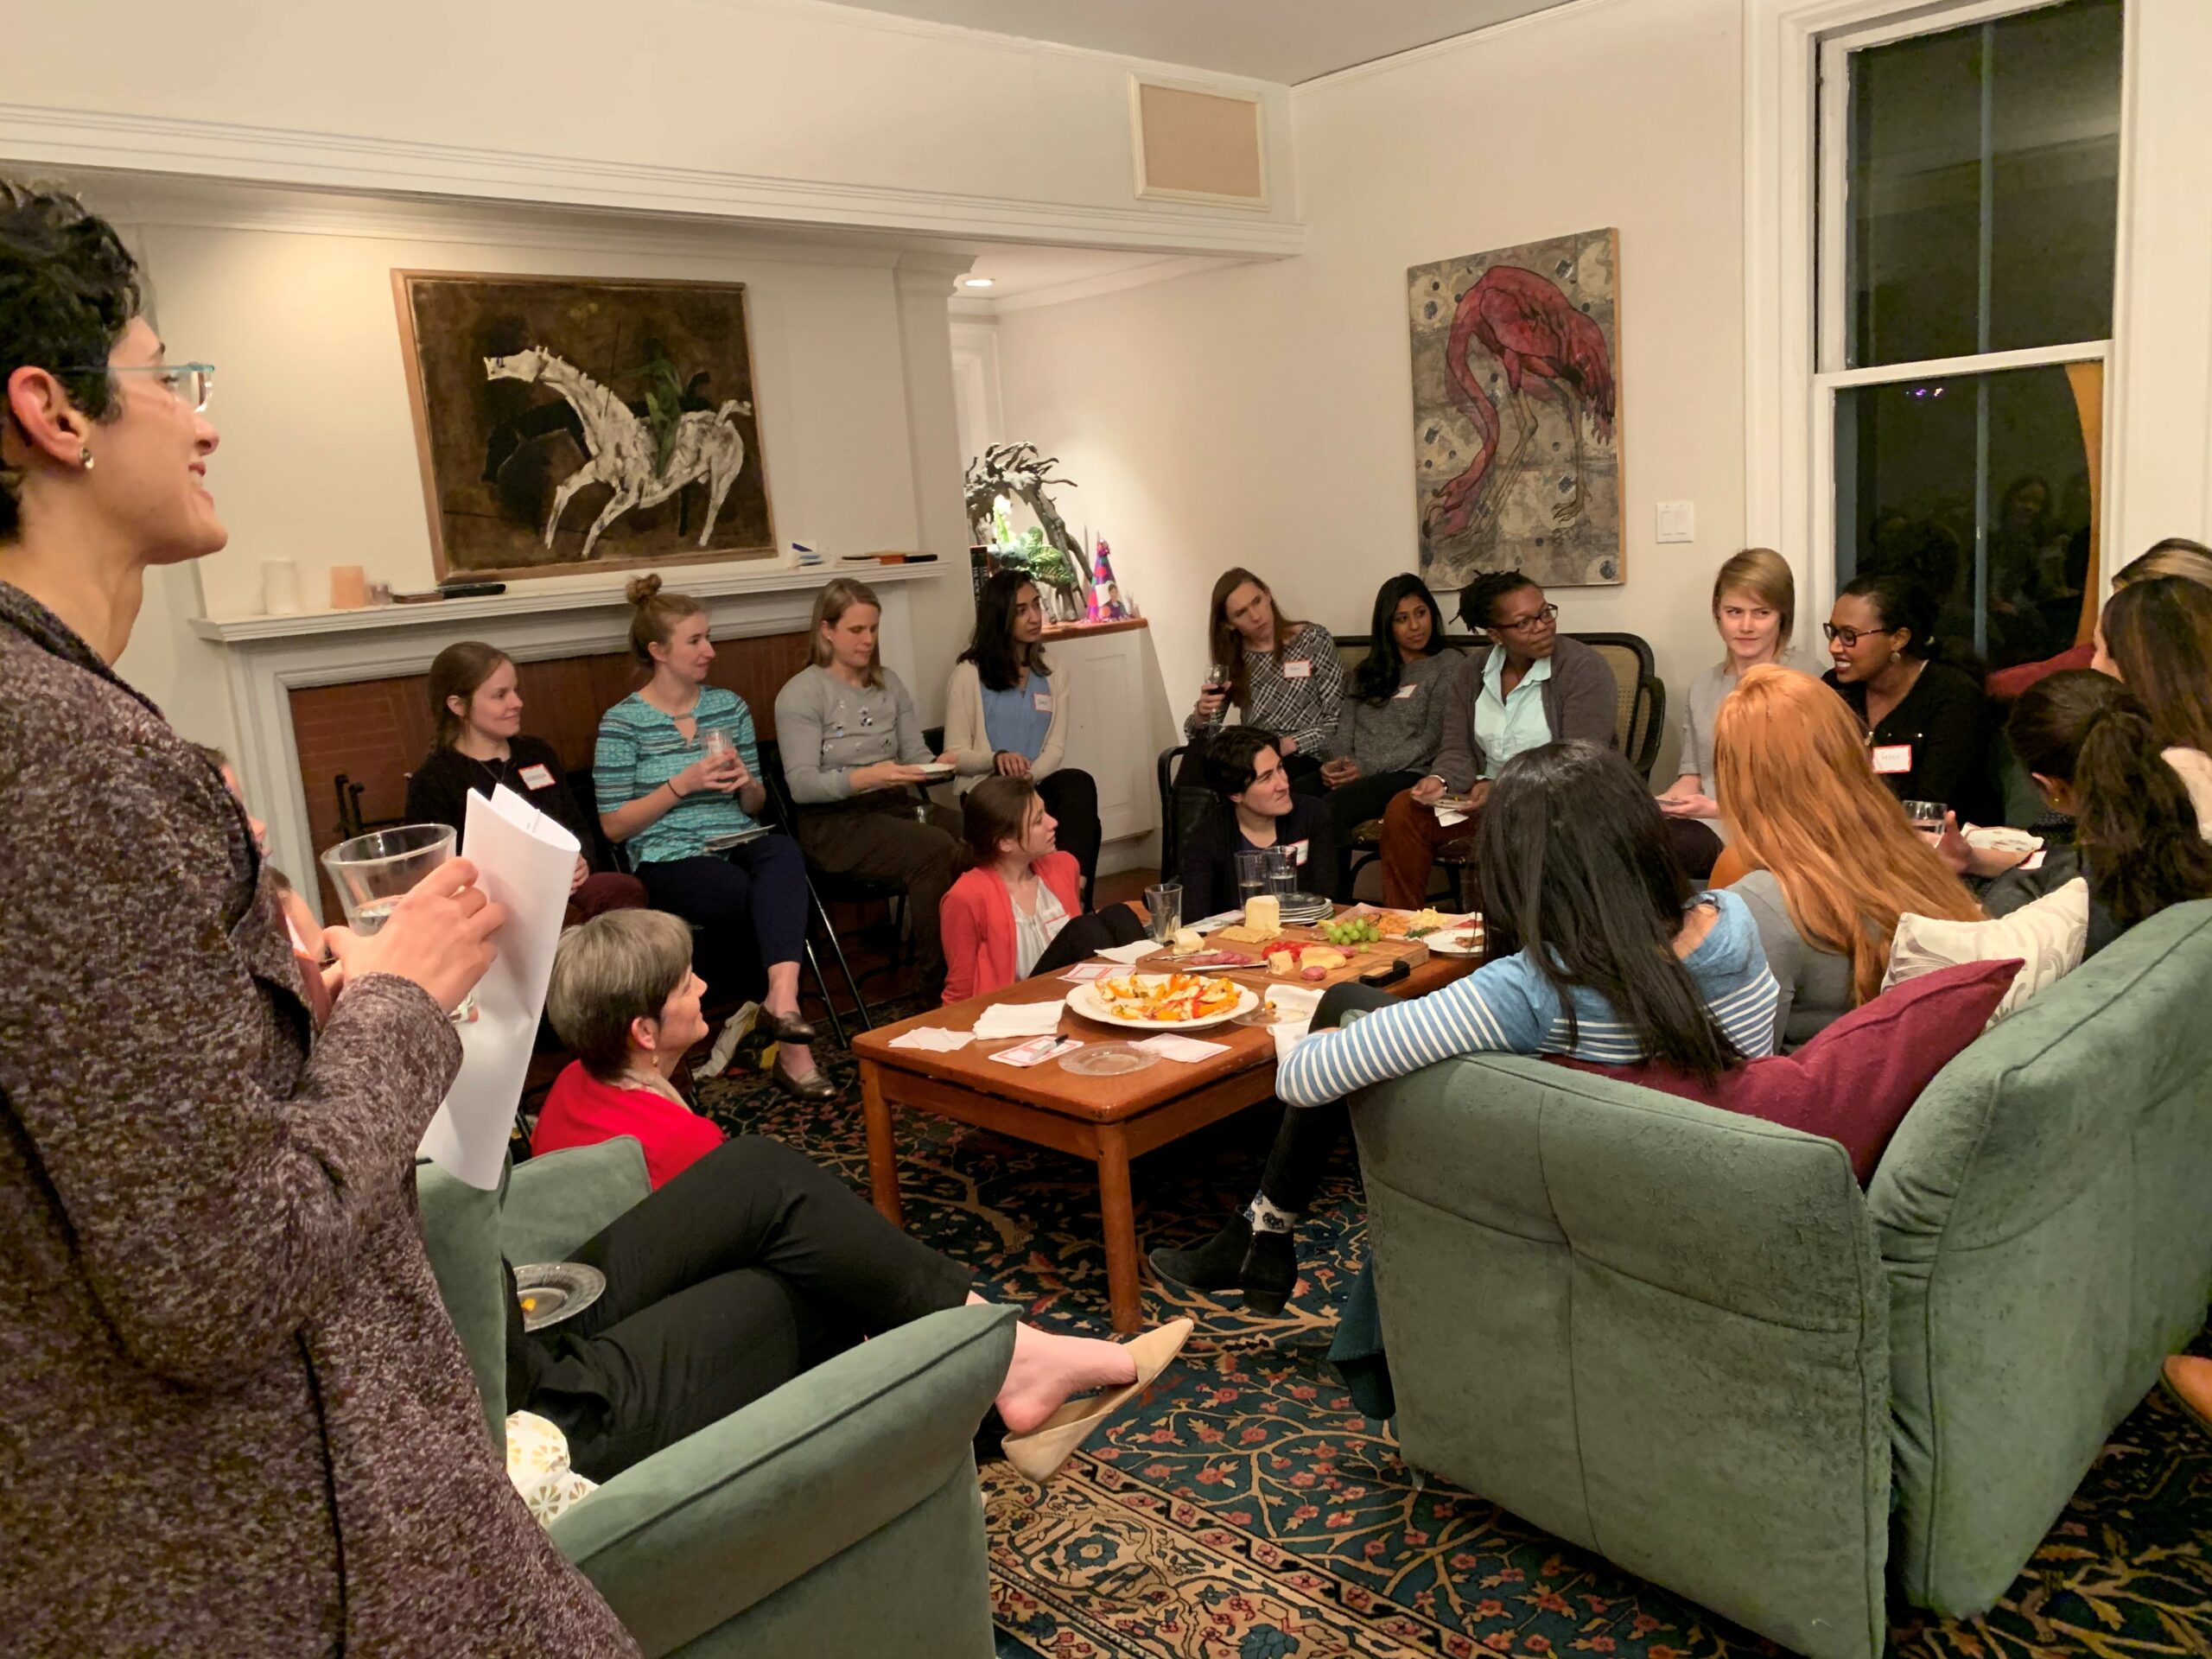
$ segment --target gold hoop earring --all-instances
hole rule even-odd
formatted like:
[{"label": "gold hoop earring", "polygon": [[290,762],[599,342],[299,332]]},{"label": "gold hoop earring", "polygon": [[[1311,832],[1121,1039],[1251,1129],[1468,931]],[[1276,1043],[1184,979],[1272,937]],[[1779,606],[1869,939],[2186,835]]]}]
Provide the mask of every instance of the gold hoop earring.
[{"label": "gold hoop earring", "polygon": [[94,469],[95,459],[88,446],[80,446],[80,464],[82,470],[89,472]]}]

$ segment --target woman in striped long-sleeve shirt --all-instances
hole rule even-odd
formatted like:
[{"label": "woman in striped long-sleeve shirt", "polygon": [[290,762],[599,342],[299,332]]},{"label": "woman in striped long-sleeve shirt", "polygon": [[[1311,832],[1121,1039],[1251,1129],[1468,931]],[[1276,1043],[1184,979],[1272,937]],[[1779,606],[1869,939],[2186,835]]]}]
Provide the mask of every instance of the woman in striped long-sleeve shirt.
[{"label": "woman in striped long-sleeve shirt", "polygon": [[1268,584],[1246,569],[1232,567],[1215,584],[1209,611],[1209,645],[1214,671],[1185,725],[1185,734],[1200,746],[1225,723],[1227,709],[1233,703],[1243,712],[1240,723],[1268,732],[1298,792],[1317,796],[1328,793],[1319,772],[1338,721],[1344,676],[1332,635],[1319,623],[1294,621],[1281,615]]},{"label": "woman in striped long-sleeve shirt", "polygon": [[[1491,937],[1490,959],[1471,975],[1418,1000],[1402,1001],[1356,986],[1338,987],[1322,1001],[1312,1033],[1278,1069],[1277,1092],[1287,1110],[1257,1195],[1211,1240],[1192,1251],[1154,1251],[1152,1261],[1165,1278],[1205,1290],[1241,1289],[1253,1312],[1278,1312],[1297,1279],[1293,1231],[1348,1122],[1344,1099],[1357,1090],[1455,1056],[1483,1052],[1561,1055],[1614,1065],[1657,1060],[1704,1079],[1773,1051],[1778,991],[1746,906],[1729,891],[1693,896],[1646,785],[1619,753],[1589,742],[1564,740],[1522,753],[1502,768],[1480,826],[1480,881]],[[1328,1029],[1351,1009],[1373,1010],[1337,1029]]]}]

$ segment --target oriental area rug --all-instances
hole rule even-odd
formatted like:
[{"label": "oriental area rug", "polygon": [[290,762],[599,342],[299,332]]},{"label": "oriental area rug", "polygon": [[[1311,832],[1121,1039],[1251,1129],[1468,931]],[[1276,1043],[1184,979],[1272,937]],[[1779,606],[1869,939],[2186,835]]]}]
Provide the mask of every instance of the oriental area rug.
[{"label": "oriental area rug", "polygon": [[[1357,1414],[1325,1360],[1338,1306],[1363,1260],[1365,1217],[1348,1148],[1300,1233],[1303,1282],[1281,1317],[1251,1319],[1224,1302],[1147,1284],[1148,1311],[1198,1321],[1180,1363],[1040,1492],[1001,1461],[983,1465],[1001,1659],[1430,1659],[1430,1656],[1700,1659],[1777,1650],[1769,1643],[1452,1487],[1417,1479],[1398,1459],[1388,1425]],[[2121,1659],[2212,1655],[2212,1440],[2156,1391],[2117,1430],[2069,1506],[2004,1602],[1980,1618],[1952,1623],[1898,1607],[1889,1648],[1897,1659],[2014,1659],[2060,1654]],[[979,1289],[1052,1329],[1110,1337],[1095,1177],[1087,1163],[931,1117],[904,1114],[898,1124],[907,1224],[920,1237],[975,1270]],[[1262,1107],[1135,1163],[1138,1235],[1144,1244],[1193,1243],[1251,1193],[1274,1114]],[[760,1077],[735,1072],[702,1085],[702,1103],[727,1129],[784,1140],[867,1191],[864,1135],[850,1057],[823,1042],[817,1055],[847,1087],[845,1103],[819,1108],[787,1103]]]}]

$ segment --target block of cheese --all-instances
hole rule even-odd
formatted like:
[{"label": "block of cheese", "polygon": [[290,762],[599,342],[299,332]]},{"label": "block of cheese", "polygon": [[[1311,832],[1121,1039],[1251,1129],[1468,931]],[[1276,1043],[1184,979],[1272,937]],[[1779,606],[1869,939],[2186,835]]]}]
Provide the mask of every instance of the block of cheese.
[{"label": "block of cheese", "polygon": [[1179,955],[1195,955],[1205,949],[1203,938],[1196,930],[1186,928],[1179,931],[1174,934],[1171,947],[1173,953]]},{"label": "block of cheese", "polygon": [[1280,899],[1273,895],[1261,894],[1246,900],[1243,907],[1243,925],[1249,930],[1271,935],[1279,931],[1281,926]]}]

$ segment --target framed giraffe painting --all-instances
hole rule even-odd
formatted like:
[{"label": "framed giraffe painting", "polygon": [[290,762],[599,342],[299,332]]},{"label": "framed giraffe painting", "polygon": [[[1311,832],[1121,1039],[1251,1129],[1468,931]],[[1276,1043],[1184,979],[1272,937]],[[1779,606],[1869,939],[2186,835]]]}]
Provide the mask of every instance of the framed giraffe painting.
[{"label": "framed giraffe painting", "polygon": [[438,578],[511,578],[774,556],[777,549],[760,439],[745,288],[742,284],[526,276],[397,270],[391,276]]},{"label": "framed giraffe painting", "polygon": [[1618,232],[1604,228],[1425,264],[1408,270],[1414,423],[1414,479],[1421,570],[1433,587],[1462,588],[1478,572],[1517,567],[1547,588],[1619,584],[1626,580],[1622,486]]}]

